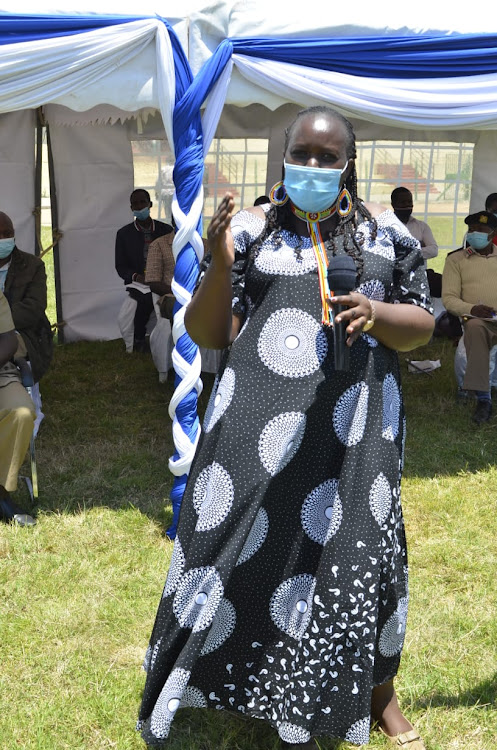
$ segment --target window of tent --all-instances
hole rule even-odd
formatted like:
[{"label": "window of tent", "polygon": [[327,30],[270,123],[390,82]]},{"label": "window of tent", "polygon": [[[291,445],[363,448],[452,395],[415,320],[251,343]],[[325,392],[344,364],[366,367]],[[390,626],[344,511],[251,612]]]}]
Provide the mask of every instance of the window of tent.
[{"label": "window of tent", "polygon": [[438,244],[441,256],[460,246],[466,230],[463,218],[469,213],[473,160],[474,143],[460,143],[400,141],[372,141],[357,143],[358,193],[364,200],[377,202],[390,207],[390,194],[396,186],[405,186],[412,192],[415,217],[428,223]]}]

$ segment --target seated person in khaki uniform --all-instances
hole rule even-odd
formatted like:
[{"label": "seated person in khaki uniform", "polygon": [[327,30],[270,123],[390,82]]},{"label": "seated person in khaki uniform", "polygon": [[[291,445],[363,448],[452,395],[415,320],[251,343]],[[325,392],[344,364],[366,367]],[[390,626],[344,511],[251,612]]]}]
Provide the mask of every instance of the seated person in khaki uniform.
[{"label": "seated person in khaki uniform", "polygon": [[493,240],[497,233],[497,217],[486,211],[480,211],[465,218],[468,229],[466,240],[468,246],[448,254],[443,272],[442,287],[442,297],[444,305],[449,312],[463,319],[464,331],[464,341],[467,357],[467,365],[462,388],[476,392],[477,404],[472,419],[478,424],[489,421],[492,413],[492,406],[489,379],[489,355],[492,348],[497,342],[497,249],[493,244]]},{"label": "seated person in khaki uniform", "polygon": [[9,306],[4,295],[0,291],[0,516],[3,520],[15,522],[22,526],[34,525],[34,519],[13,502],[9,493],[17,489],[18,471],[23,462],[33,432],[35,417],[35,407],[21,383],[19,373],[12,360],[19,348],[19,340],[14,330],[14,325]]}]

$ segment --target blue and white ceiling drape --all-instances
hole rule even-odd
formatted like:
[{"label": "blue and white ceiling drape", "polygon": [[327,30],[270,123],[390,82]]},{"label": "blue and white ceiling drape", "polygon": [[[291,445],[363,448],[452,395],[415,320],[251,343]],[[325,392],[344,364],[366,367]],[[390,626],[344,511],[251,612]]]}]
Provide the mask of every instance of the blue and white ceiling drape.
[{"label": "blue and white ceiling drape", "polygon": [[[451,36],[375,37],[361,37],[325,39],[236,39],[223,41],[214,53],[219,71],[229,60],[245,79],[278,98],[306,106],[321,101],[340,108],[345,114],[374,122],[407,127],[492,129],[497,127],[497,35],[472,35]],[[197,76],[194,85],[212,72],[213,65],[203,67]],[[217,110],[219,116],[225,102],[219,92]],[[227,101],[236,104],[236,100],[228,93]]]}]

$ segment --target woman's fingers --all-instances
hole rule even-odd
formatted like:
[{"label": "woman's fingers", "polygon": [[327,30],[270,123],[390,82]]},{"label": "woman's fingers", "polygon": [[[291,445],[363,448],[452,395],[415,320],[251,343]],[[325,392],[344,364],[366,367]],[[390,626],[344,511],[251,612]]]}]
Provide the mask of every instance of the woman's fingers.
[{"label": "woman's fingers", "polygon": [[350,346],[358,337],[361,333],[364,326],[371,316],[371,305],[369,300],[366,296],[356,292],[350,293],[352,294],[328,298],[328,302],[332,305],[339,305],[347,307],[334,317],[334,322],[338,324],[343,323],[347,324],[346,331],[349,335],[346,342]]},{"label": "woman's fingers", "polygon": [[230,223],[234,208],[234,200],[232,195],[228,193],[223,198],[211,220],[207,234],[209,238],[216,236],[217,234],[225,232]]}]

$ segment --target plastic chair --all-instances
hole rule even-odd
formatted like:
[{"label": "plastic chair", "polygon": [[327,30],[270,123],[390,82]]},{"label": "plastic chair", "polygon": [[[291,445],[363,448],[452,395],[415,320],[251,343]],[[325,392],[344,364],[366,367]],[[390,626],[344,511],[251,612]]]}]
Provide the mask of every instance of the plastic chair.
[{"label": "plastic chair", "polygon": [[[127,292],[118,315],[118,324],[121,335],[125,345],[126,353],[133,353],[134,337],[134,320],[137,303]],[[157,319],[154,311],[147,324],[147,331],[150,335],[156,324]]]}]

